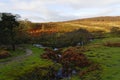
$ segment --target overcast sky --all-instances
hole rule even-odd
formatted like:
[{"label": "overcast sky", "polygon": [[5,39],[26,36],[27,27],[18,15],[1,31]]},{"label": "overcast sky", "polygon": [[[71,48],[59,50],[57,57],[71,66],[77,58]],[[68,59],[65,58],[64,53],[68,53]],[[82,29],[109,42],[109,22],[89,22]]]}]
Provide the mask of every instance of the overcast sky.
[{"label": "overcast sky", "polygon": [[45,22],[62,21],[76,19],[91,17],[102,16],[120,16],[120,0],[0,0],[0,12],[9,12],[14,14],[18,14],[23,18],[21,19],[26,19],[26,18],[31,21],[38,22]]}]

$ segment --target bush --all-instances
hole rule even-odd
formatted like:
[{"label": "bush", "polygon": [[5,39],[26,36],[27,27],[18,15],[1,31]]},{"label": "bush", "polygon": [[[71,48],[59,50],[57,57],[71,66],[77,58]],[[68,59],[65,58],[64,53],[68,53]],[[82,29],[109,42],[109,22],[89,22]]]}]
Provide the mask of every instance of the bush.
[{"label": "bush", "polygon": [[83,43],[80,45],[84,45],[90,42],[91,37],[92,39],[92,34],[86,30],[84,29],[78,29],[80,30],[71,31],[73,32],[60,33],[46,34],[40,36],[38,40],[36,39],[35,37],[35,42],[37,40],[37,42],[45,46],[56,48],[57,46],[57,48],[61,48],[71,46],[75,46],[79,43]]},{"label": "bush", "polygon": [[56,51],[53,50],[48,48],[45,48],[45,53],[42,55],[40,56],[45,59],[50,59],[54,61],[57,61],[58,62],[59,57]]},{"label": "bush", "polygon": [[0,52],[0,59],[6,58],[11,56],[10,52],[4,50]]},{"label": "bush", "polygon": [[56,51],[54,51],[51,49],[46,48],[45,51],[46,52],[42,55],[40,56],[45,59],[50,59],[57,62],[61,63],[64,67],[69,67],[67,66],[71,67],[75,67],[76,66],[81,67],[85,67],[89,66],[91,62],[89,61],[85,55],[85,54],[79,52],[78,49],[72,48],[70,48],[66,50],[63,52],[62,53],[61,49]]},{"label": "bush", "polygon": [[107,42],[103,45],[110,47],[120,47],[120,42],[113,42],[115,43],[109,42]]},{"label": "bush", "polygon": [[80,68],[85,67],[86,67],[90,65],[90,62],[87,58],[83,53],[79,53],[74,50],[75,49],[69,48],[71,49],[68,49],[62,53],[61,62],[63,65],[75,66],[82,67]]}]

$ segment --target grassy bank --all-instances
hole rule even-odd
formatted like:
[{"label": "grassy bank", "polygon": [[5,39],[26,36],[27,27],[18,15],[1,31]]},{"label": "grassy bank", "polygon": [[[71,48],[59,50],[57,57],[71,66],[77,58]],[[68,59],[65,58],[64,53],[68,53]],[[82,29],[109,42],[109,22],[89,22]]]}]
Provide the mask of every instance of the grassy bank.
[{"label": "grassy bank", "polygon": [[101,64],[103,69],[102,76],[102,80],[120,80],[120,68],[119,70],[120,64],[120,57],[119,59],[120,53],[120,47],[112,47],[104,46],[104,43],[109,42],[114,42],[112,43],[117,42],[119,42],[120,40],[120,38],[118,37],[114,38],[116,37],[112,38],[107,38],[99,40],[96,40],[86,47],[90,49],[90,51],[87,51],[85,54],[92,60],[97,62]]},{"label": "grassy bank", "polygon": [[35,48],[37,47],[28,46],[28,48],[32,50],[32,55],[28,56],[24,58],[20,61],[18,62],[19,61],[11,62],[10,62],[4,65],[0,65],[0,80],[14,80],[16,77],[17,76],[21,74],[21,73],[25,73],[25,71],[37,65],[43,66],[47,66],[52,65],[52,62],[47,60],[44,60],[40,58],[40,54],[44,53],[43,52],[43,49]]}]

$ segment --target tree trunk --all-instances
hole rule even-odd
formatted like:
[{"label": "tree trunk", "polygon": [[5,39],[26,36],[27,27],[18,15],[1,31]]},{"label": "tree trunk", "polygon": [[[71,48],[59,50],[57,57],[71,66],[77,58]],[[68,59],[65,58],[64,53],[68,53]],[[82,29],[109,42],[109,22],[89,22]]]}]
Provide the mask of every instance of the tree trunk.
[{"label": "tree trunk", "polygon": [[11,42],[12,50],[15,51],[16,50],[15,46],[14,37],[14,33],[12,28],[11,31]]},{"label": "tree trunk", "polygon": [[16,50],[15,45],[16,44],[12,44],[12,50],[15,51]]}]

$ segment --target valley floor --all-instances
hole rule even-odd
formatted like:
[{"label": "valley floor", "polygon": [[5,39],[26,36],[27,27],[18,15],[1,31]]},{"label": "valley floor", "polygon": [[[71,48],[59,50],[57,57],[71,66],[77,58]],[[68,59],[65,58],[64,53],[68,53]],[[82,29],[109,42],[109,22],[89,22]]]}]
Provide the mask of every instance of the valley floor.
[{"label": "valley floor", "polygon": [[[119,69],[120,65],[120,47],[112,47],[104,46],[104,43],[109,42],[120,42],[120,38],[119,37],[116,37],[112,38],[108,38],[97,40],[94,41],[86,46],[84,46],[90,50],[86,52],[85,53],[89,59],[90,59],[96,62],[100,63],[100,66],[101,64],[103,70],[101,74],[102,77],[101,80],[120,80],[120,67]],[[23,73],[28,69],[37,65],[44,66],[42,67],[46,66],[53,65],[53,62],[48,60],[45,60],[40,58],[40,54],[42,54],[44,52],[43,49],[41,49],[36,47],[30,46],[26,46],[31,50],[30,53],[32,53],[28,56],[27,56],[19,61],[13,62],[15,61],[8,62],[10,63],[2,64],[4,60],[1,60],[0,63],[0,80],[13,80],[18,76],[16,75],[21,74]],[[78,76],[73,76],[71,80],[80,80]],[[90,77],[92,76],[87,76],[89,77],[85,79],[88,80],[93,80],[95,79]]]},{"label": "valley floor", "polygon": [[87,47],[91,50],[85,53],[88,57],[94,61],[99,62],[102,66],[103,70],[102,75],[102,80],[120,80],[120,47],[111,47],[105,46],[103,45],[107,42],[109,42],[113,43],[120,42],[120,38],[104,38],[106,39],[98,40],[97,40],[93,42],[87,46]]}]

